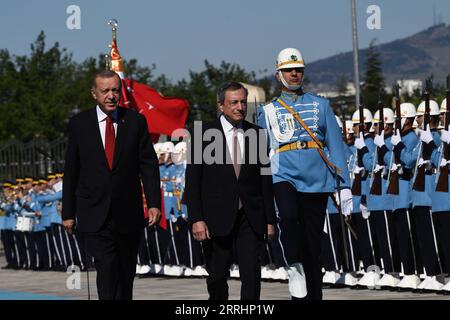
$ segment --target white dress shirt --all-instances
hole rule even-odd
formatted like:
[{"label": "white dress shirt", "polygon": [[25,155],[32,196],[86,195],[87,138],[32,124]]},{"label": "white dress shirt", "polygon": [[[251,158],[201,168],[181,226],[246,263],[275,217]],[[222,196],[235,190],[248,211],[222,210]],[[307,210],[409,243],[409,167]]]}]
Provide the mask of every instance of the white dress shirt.
[{"label": "white dress shirt", "polygon": [[[221,123],[225,136],[227,144],[228,149],[230,153],[231,159],[233,159],[233,129],[234,127],[222,114],[220,118]],[[243,132],[244,131],[241,130],[237,131],[237,136],[239,144],[240,149],[241,159],[237,159],[242,165],[242,160],[244,157],[244,139]],[[239,127],[238,127],[238,129],[243,129]]]},{"label": "white dress shirt", "polygon": [[[99,128],[104,149],[105,147],[105,133],[106,123],[106,119],[108,115],[104,113],[98,105],[97,105],[96,109]],[[117,121],[114,121],[113,124],[114,128],[115,136],[117,136]],[[117,119],[117,108],[111,115],[113,119]]]}]

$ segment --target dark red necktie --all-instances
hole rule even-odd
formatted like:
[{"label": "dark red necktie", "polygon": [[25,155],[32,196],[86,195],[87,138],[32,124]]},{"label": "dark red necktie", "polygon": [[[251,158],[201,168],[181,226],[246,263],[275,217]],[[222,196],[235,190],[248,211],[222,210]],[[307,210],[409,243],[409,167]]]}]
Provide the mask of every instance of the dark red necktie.
[{"label": "dark red necktie", "polygon": [[106,119],[105,138],[105,152],[106,156],[109,166],[110,169],[112,169],[114,153],[115,141],[115,133],[114,128],[113,121],[109,115]]}]

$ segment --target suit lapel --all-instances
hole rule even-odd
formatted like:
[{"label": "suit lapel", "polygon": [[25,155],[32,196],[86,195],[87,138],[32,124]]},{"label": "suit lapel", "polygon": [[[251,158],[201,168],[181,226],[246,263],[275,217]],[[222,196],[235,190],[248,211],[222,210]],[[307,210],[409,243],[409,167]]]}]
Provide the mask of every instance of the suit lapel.
[{"label": "suit lapel", "polygon": [[123,148],[124,142],[126,135],[127,130],[125,129],[127,125],[127,122],[125,118],[125,111],[124,109],[119,107],[118,110],[117,130],[115,144],[114,151],[113,164],[112,169],[114,169],[117,165],[119,159],[122,153],[121,151]]}]

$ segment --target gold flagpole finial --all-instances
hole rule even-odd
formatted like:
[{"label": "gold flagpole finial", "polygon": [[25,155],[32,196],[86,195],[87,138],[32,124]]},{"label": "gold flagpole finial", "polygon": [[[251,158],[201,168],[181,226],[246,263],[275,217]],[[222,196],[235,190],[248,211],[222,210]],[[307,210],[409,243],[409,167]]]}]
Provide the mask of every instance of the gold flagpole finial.
[{"label": "gold flagpole finial", "polygon": [[115,19],[110,19],[108,23],[108,25],[110,25],[112,29],[113,39],[113,41],[116,40],[116,35],[118,27],[118,21]]}]

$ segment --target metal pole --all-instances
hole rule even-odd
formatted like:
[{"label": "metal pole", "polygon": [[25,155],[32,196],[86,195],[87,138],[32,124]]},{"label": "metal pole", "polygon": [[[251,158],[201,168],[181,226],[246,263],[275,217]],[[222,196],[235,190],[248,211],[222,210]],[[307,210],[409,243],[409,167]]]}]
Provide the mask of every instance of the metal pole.
[{"label": "metal pole", "polygon": [[352,28],[353,48],[353,52],[354,74],[354,80],[356,92],[355,93],[355,106],[357,109],[360,105],[360,88],[359,69],[358,46],[357,24],[356,7],[356,0],[351,0],[352,14]]}]

